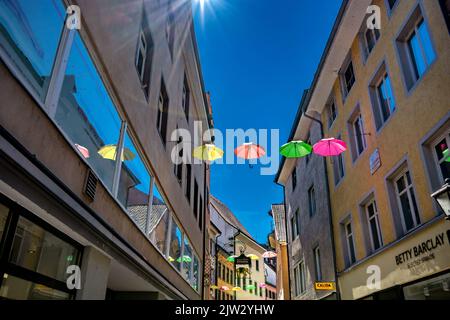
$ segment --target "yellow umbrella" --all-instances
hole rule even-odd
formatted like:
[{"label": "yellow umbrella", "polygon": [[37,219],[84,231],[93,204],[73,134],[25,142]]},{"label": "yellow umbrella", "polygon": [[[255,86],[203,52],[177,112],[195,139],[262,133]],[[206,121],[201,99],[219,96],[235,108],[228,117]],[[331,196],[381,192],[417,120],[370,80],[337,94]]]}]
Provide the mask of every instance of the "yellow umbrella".
[{"label": "yellow umbrella", "polygon": [[239,287],[236,287],[232,288],[232,291],[239,291],[243,290]]},{"label": "yellow umbrella", "polygon": [[193,156],[198,159],[200,160],[209,161],[213,161],[219,159],[223,157],[224,151],[212,144],[205,144],[194,149]]},{"label": "yellow umbrella", "polygon": [[[98,152],[98,154],[102,156],[105,159],[116,160],[116,152],[117,146],[115,145],[105,145],[105,146],[101,148]],[[125,147],[123,150],[121,160],[124,161],[133,160],[136,156],[131,150]]]},{"label": "yellow umbrella", "polygon": [[253,254],[250,254],[246,256],[252,260],[259,260],[259,257],[257,255]]},{"label": "yellow umbrella", "polygon": [[215,285],[212,285],[210,288],[214,290],[219,289],[219,287]]}]

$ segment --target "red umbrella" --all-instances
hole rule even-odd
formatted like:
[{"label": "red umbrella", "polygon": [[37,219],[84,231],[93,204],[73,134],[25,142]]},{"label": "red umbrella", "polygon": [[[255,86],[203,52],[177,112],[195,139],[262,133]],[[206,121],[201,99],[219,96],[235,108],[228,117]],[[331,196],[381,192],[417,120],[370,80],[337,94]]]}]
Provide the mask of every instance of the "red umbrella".
[{"label": "red umbrella", "polygon": [[90,155],[89,150],[85,147],[78,144],[75,144],[75,145],[80,152],[83,156],[83,157],[87,159],[88,157],[89,159]]},{"label": "red umbrella", "polygon": [[337,156],[347,150],[347,146],[345,142],[341,140],[334,138],[330,138],[328,139],[323,139],[316,143],[313,147],[313,149],[314,153],[318,155],[327,157],[328,156]]},{"label": "red umbrella", "polygon": [[263,157],[266,153],[264,149],[260,146],[251,142],[249,143],[245,143],[237,148],[234,151],[237,156],[244,159],[257,159]]}]

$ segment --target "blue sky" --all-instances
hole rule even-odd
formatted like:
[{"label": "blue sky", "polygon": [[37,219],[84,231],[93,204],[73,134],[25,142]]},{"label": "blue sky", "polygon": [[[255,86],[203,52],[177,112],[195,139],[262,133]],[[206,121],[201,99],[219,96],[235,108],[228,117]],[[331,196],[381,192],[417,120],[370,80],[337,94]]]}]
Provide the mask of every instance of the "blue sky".
[{"label": "blue sky", "polygon": [[[273,129],[280,129],[280,146],[287,141],[302,93],[310,85],[340,6],[341,0],[285,0],[281,1],[269,0],[209,0],[202,16],[197,6],[195,13],[195,25],[206,89],[211,92],[215,127],[221,130],[238,128]],[[267,235],[271,229],[271,220],[268,213],[271,203],[281,203],[283,199],[282,189],[273,182],[275,176],[261,176],[258,165],[252,169],[244,165],[215,165],[212,169],[211,193],[228,205],[248,230],[259,242],[266,243]]]}]

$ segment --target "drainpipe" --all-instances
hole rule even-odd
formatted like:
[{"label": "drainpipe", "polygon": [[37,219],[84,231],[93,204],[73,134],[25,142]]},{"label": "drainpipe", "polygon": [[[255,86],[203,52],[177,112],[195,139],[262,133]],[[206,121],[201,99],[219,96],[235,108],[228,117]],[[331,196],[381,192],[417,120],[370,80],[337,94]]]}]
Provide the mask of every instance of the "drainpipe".
[{"label": "drainpipe", "polygon": [[[336,296],[337,300],[340,300],[340,293],[339,289],[337,269],[336,260],[336,248],[335,243],[334,230],[332,212],[330,196],[330,189],[329,185],[328,172],[326,159],[327,158],[323,157],[324,168],[325,172],[325,178],[327,190],[327,194],[328,210],[330,222],[329,227],[330,225],[330,232],[332,244],[332,252],[334,268],[335,278],[336,292]],[[323,123],[319,120],[309,115],[305,111],[303,114],[305,117],[319,124],[320,125],[321,135],[323,139],[324,135]]]}]

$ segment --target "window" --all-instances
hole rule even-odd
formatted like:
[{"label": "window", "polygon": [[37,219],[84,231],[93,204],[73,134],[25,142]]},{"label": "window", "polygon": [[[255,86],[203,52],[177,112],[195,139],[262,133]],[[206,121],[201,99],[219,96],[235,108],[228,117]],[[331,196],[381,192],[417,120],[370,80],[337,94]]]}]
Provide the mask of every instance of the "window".
[{"label": "window", "polygon": [[450,34],[450,0],[439,0],[442,11],[448,28]]},{"label": "window", "polygon": [[350,143],[353,162],[360,156],[367,146],[365,137],[366,133],[365,133],[363,120],[360,112],[359,105],[351,116],[349,120],[349,129]]},{"label": "window", "polygon": [[189,85],[186,74],[185,74],[183,83],[182,100],[182,107],[184,111],[186,118],[187,122],[189,122],[190,96],[190,92]]},{"label": "window", "polygon": [[343,70],[341,76],[340,75],[341,81],[342,91],[344,100],[348,95],[352,88],[356,80],[355,77],[353,65],[350,55],[349,56],[346,63],[342,69]]},{"label": "window", "polygon": [[443,185],[445,180],[450,178],[450,164],[449,160],[450,154],[449,156],[450,148],[450,131],[445,136],[440,138],[433,143],[433,156],[437,169],[439,167],[438,172],[440,180],[440,184]]},{"label": "window", "polygon": [[[176,163],[174,165],[174,173],[180,185],[182,185],[183,173],[183,160],[182,160],[184,155],[183,142],[183,138],[181,135],[177,138],[175,151],[177,152],[177,159],[175,159]],[[179,127],[177,125],[177,133],[178,131]]]},{"label": "window", "polygon": [[371,29],[367,28],[365,20],[363,26],[364,27],[363,31],[362,31],[360,40],[362,44],[363,50],[362,49],[363,55],[363,60],[366,61],[375,46],[377,42],[380,37],[380,31],[377,29]]},{"label": "window", "polygon": [[151,241],[160,251],[165,257],[167,252],[168,246],[169,228],[169,220],[171,216],[170,210],[165,202],[164,198],[160,192],[160,188],[155,184],[153,191],[153,197],[150,214],[149,221],[148,233]]},{"label": "window", "polygon": [[182,273],[185,278],[188,282],[191,278],[192,266],[193,257],[192,250],[189,240],[185,237],[184,238],[184,248],[183,255],[181,258],[179,262],[182,262]]},{"label": "window", "polygon": [[292,241],[296,239],[296,238],[299,234],[299,209],[297,209],[294,214],[291,218],[291,223],[292,237]]},{"label": "window", "polygon": [[150,85],[152,64],[154,45],[149,26],[146,15],[144,9],[142,17],[141,29],[139,35],[137,48],[136,53],[135,63],[137,71],[141,84],[143,90],[147,99],[148,99]]},{"label": "window", "polygon": [[420,224],[420,219],[413,186],[410,174],[411,173],[407,170],[400,175],[395,181],[395,187],[397,198],[398,203],[400,211],[403,229],[405,233],[412,229]]},{"label": "window", "polygon": [[255,264],[256,271],[259,271],[259,260],[257,260],[256,259]]},{"label": "window", "polygon": [[315,273],[316,277],[316,281],[321,281],[322,279],[322,273],[320,255],[320,251],[319,247],[317,247],[313,249],[314,261]]},{"label": "window", "polygon": [[331,127],[336,119],[337,117],[337,109],[336,104],[334,98],[332,98],[328,104],[327,108],[328,122],[328,128],[332,128]]},{"label": "window", "polygon": [[386,0],[388,5],[389,10],[392,10],[396,4],[397,2],[397,0]]},{"label": "window", "polygon": [[183,236],[182,232],[176,221],[172,217],[172,220],[170,232],[170,237],[169,254],[168,259],[171,264],[178,270],[181,271],[181,262],[180,258],[182,254],[181,252],[182,248]]},{"label": "window", "polygon": [[[23,209],[11,209],[5,204],[0,204],[0,241],[11,241],[10,250],[1,250],[0,257],[2,264],[0,271],[0,298],[19,300],[65,300],[74,298],[75,292],[68,289],[66,284],[67,276],[66,270],[69,265],[79,265],[81,256],[81,246],[38,219],[33,215]],[[26,215],[17,215],[17,210]],[[6,218],[11,214],[11,219]]]},{"label": "window", "polygon": [[309,212],[310,217],[312,217],[315,215],[316,211],[316,203],[314,186],[313,186],[309,188],[308,193]]},{"label": "window", "polygon": [[294,167],[292,174],[292,191],[294,191],[296,187],[297,183],[297,176],[296,169],[298,168]]},{"label": "window", "polygon": [[196,179],[194,177],[194,215],[197,220],[198,216],[198,201],[199,189],[198,184]]},{"label": "window", "polygon": [[167,93],[165,84],[163,78],[161,81],[161,88],[158,101],[157,118],[157,126],[158,132],[159,132],[162,139],[164,146],[166,142],[168,115],[169,99]]},{"label": "window", "polygon": [[376,126],[378,131],[382,126],[390,117],[396,108],[396,103],[392,87],[390,78],[387,72],[384,64],[377,73],[369,88],[372,104]]},{"label": "window", "polygon": [[303,261],[299,264],[299,294],[303,294],[306,290],[306,280],[305,265]]},{"label": "window", "polygon": [[11,58],[14,65],[24,77],[33,94],[33,96],[42,102],[44,102],[60,38],[64,23],[65,9],[60,1],[45,0],[39,1],[16,0],[14,1],[0,1],[0,45],[7,54]]},{"label": "window", "polygon": [[397,46],[403,71],[403,75],[406,83],[407,89],[410,90],[424,74],[436,58],[427,24],[423,18],[420,8],[418,6],[397,39]]},{"label": "window", "polygon": [[168,11],[166,23],[166,31],[165,29],[166,35],[166,40],[168,44],[170,55],[173,60],[173,56],[175,37],[175,18],[173,13],[172,12],[172,7],[170,1],[169,2],[168,7]]},{"label": "window", "polygon": [[383,244],[380,224],[379,220],[379,216],[376,201],[372,199],[366,206],[365,208],[367,220],[367,224],[369,231],[371,242],[371,247],[372,251],[375,251],[382,247]]},{"label": "window", "polygon": [[[344,161],[343,154],[341,154],[333,158],[332,160],[333,170],[334,176],[334,180],[336,186],[343,178],[345,174]],[[341,139],[339,136],[338,139]]]},{"label": "window", "polygon": [[150,187],[151,177],[144,163],[131,140],[130,136],[126,132],[125,136],[124,149],[122,158],[121,171],[118,190],[118,199],[127,211],[129,215],[140,229],[145,233],[147,226],[147,222],[148,208],[150,200]]},{"label": "window", "polygon": [[[300,268],[300,264],[295,267],[293,272],[294,274],[294,294],[296,297],[300,295],[302,293],[301,286]],[[266,290],[266,297],[268,297],[268,290],[266,287],[265,292]]]},{"label": "window", "polygon": [[186,192],[185,194],[187,199],[190,204],[191,201],[191,181],[192,169],[191,164],[186,164]]},{"label": "window", "polygon": [[[313,153],[308,154],[305,158],[306,164],[307,166],[311,158],[311,154]],[[310,135],[309,135],[306,143],[310,145],[312,145],[311,139]]]},{"label": "window", "polygon": [[356,262],[356,258],[354,242],[354,238],[351,221],[348,221],[348,222],[344,224],[345,234],[345,238],[347,253],[347,265],[351,265]]}]

